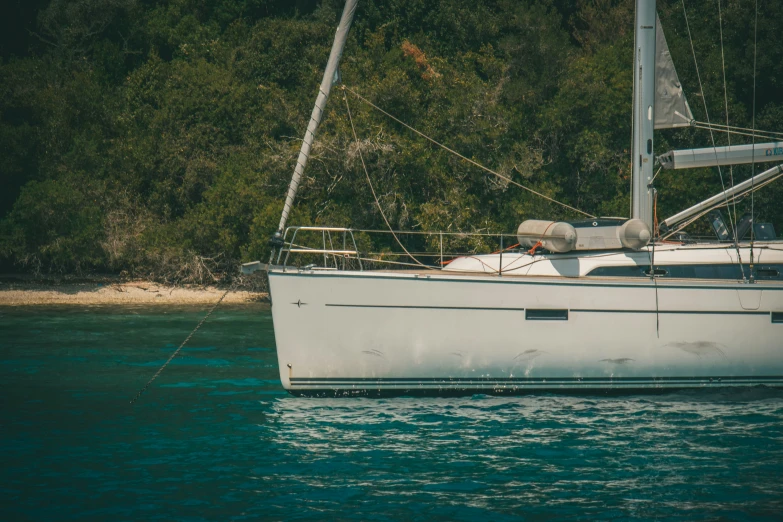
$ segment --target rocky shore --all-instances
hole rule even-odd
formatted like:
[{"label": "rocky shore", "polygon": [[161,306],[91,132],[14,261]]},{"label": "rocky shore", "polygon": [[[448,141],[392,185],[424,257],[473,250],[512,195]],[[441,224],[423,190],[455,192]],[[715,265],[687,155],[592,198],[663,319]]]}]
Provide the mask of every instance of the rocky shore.
[{"label": "rocky shore", "polygon": [[[226,289],[212,286],[167,286],[149,282],[138,281],[134,282],[83,282],[79,283],[67,282],[48,284],[33,282],[0,282],[0,306],[53,305],[57,304],[72,305],[108,305],[131,304],[156,305],[172,304],[177,305],[195,305],[215,303]],[[268,300],[268,294],[260,291],[232,290],[225,298],[223,303],[238,304],[252,302],[262,302]]]}]

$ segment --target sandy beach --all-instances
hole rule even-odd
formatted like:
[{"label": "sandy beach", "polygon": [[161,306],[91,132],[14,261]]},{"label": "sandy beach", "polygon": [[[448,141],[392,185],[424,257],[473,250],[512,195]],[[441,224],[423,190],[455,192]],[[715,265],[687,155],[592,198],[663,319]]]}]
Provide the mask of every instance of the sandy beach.
[{"label": "sandy beach", "polygon": [[[128,304],[161,305],[169,304],[180,305],[214,304],[227,289],[212,287],[176,287],[147,282],[97,283],[75,283],[45,284],[29,282],[0,282],[0,305],[15,306],[60,304],[75,305],[105,305]],[[268,297],[268,293],[242,290],[230,291],[222,302],[234,304],[265,301]]]}]

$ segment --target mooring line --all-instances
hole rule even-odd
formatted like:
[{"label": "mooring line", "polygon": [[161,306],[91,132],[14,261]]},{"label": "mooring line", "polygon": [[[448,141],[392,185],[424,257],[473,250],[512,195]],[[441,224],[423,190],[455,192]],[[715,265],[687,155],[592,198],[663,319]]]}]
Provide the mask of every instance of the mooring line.
[{"label": "mooring line", "polygon": [[217,302],[213,306],[205,316],[181,344],[177,349],[159,369],[143,388],[141,388],[134,398],[130,400],[130,404],[134,404],[163,371],[167,366],[177,355],[193,336],[212,314],[224,299],[230,291],[234,289],[235,285],[232,285],[229,289],[225,291]]}]

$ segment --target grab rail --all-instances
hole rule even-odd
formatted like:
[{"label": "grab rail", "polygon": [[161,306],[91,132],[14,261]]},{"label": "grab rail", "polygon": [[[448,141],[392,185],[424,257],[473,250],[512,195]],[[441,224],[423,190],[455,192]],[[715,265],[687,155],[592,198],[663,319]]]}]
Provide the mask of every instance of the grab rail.
[{"label": "grab rail", "polygon": [[[334,260],[334,268],[339,270],[338,261],[338,257],[342,258],[343,270],[345,267],[345,261],[353,256],[358,262],[360,270],[364,270],[362,264],[358,249],[352,229],[337,227],[294,226],[286,228],[283,238],[284,247],[279,250],[277,261],[279,265],[284,250],[286,254],[282,264],[283,268],[287,267],[290,254],[295,253],[324,254],[324,267],[326,268],[329,263],[328,256],[332,256]],[[322,233],[322,249],[317,249],[306,248],[296,244],[296,236],[301,231],[314,231]],[[332,232],[337,233],[342,233],[342,249],[335,249],[332,237]],[[347,241],[349,235],[353,246],[353,250],[347,249]],[[289,242],[287,239],[290,231],[292,231],[292,236]],[[327,247],[327,238],[329,243],[330,248]]]}]

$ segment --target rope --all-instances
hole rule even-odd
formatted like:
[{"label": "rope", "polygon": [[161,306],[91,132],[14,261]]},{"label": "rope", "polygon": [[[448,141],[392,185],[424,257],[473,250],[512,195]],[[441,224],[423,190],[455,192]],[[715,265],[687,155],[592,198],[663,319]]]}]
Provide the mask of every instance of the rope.
[{"label": "rope", "polygon": [[662,168],[663,167],[659,167],[657,171],[650,182],[650,185],[652,185],[659,174],[661,172]]},{"label": "rope", "polygon": [[660,236],[659,229],[659,225],[657,211],[657,204],[658,194],[656,190],[654,193],[654,201],[653,224],[654,228],[653,233],[653,249],[654,247],[655,239]]},{"label": "rope", "polygon": [[134,404],[157,378],[169,364],[178,354],[181,350],[212,314],[221,302],[222,302],[229,292],[233,290],[235,285],[232,285],[229,289],[225,291],[219,299],[205,316],[168,359],[158,370],[150,380],[139,391],[130,401],[130,404]]},{"label": "rope", "polygon": [[[389,230],[397,243],[410,258],[418,265],[425,268],[434,270],[434,268],[422,263],[408,251],[399,239],[397,235],[393,230],[382,208],[378,199],[361,152],[361,146],[354,125],[347,97],[343,91],[343,94],[352,131],[355,140],[357,144],[357,149],[364,171],[368,184],[380,213]],[[344,92],[346,88],[343,84],[342,88]]]},{"label": "rope", "polygon": [[555,222],[553,221],[548,225],[540,237],[537,241],[527,252],[531,256],[535,254],[535,253],[538,248],[543,247],[543,240],[547,233],[549,229]]},{"label": "rope", "polygon": [[518,243],[515,244],[510,246],[494,252],[491,253],[494,254],[499,254],[497,253],[508,251],[521,245]]},{"label": "rope", "polygon": [[569,205],[558,201],[552,198],[514,181],[508,177],[501,174],[473,160],[468,158],[443,144],[428,136],[388,113],[359,94],[346,86],[342,88],[351,93],[359,99],[388,117],[415,133],[436,145],[465,161],[511,184],[534,194],[544,199],[568,209],[591,218],[597,217]]},{"label": "rope", "polygon": [[539,240],[526,252],[531,256],[535,254],[537,249],[541,247],[543,247],[543,242]]}]

